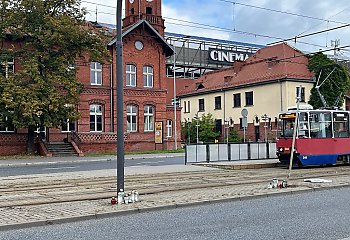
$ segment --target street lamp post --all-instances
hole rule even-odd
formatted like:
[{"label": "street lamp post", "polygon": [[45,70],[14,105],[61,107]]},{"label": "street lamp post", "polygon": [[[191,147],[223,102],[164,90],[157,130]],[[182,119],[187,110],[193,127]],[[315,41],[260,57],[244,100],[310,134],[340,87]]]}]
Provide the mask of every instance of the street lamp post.
[{"label": "street lamp post", "polygon": [[198,112],[196,114],[197,125],[196,123],[196,141],[198,145],[199,142],[199,125],[200,127],[199,123]]},{"label": "street lamp post", "polygon": [[264,121],[264,128],[265,138],[265,142],[267,142],[267,122],[268,118],[267,114],[265,114],[261,117]]},{"label": "street lamp post", "polygon": [[176,56],[175,45],[174,45],[173,66],[173,79],[174,97],[174,131],[174,145],[175,143],[174,149],[177,150],[177,114],[176,112],[177,108],[176,91],[176,69],[175,71],[176,65]]},{"label": "street lamp post", "polygon": [[[187,123],[188,137],[188,144],[190,144],[190,138],[191,140],[190,135],[190,126],[191,126],[189,121],[189,117]],[[186,118],[185,121],[186,123]]]}]

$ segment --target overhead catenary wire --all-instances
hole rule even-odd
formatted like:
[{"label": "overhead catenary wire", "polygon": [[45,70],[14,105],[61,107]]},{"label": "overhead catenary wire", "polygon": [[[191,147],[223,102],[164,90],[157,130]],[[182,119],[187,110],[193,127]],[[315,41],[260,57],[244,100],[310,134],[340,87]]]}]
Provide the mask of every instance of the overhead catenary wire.
[{"label": "overhead catenary wire", "polygon": [[[304,17],[316,20],[322,21],[326,21],[334,23],[344,24],[346,25],[336,27],[331,29],[324,30],[317,32],[303,35],[299,35],[294,37],[285,39],[285,38],[262,34],[245,31],[237,30],[234,26],[234,29],[224,28],[216,26],[187,21],[185,20],[168,17],[163,17],[164,19],[168,19],[177,22],[167,22],[167,24],[174,25],[190,27],[194,27],[204,29],[210,29],[208,30],[227,32],[253,36],[254,37],[258,37],[279,40],[279,41],[268,44],[269,45],[281,42],[295,41],[299,38],[310,36],[346,27],[348,27],[350,24],[342,22],[334,21],[327,19],[319,18],[300,14],[283,11],[256,6],[228,0],[219,0],[217,1],[227,2],[231,3],[235,5],[240,5],[248,7],[257,8],[262,10],[271,11],[283,14],[287,14],[296,16],[300,17]],[[316,44],[303,41],[298,41],[299,44],[301,44],[313,46],[322,48],[325,46]],[[82,2],[93,4],[106,7],[115,8],[115,7],[103,4],[83,0]],[[115,14],[103,12],[98,12],[102,14],[113,15]],[[192,23],[193,26],[187,25]],[[186,25],[181,23],[189,23]],[[336,15],[340,13],[339,11]],[[346,10],[342,10],[342,12]]]},{"label": "overhead catenary wire", "polygon": [[[324,30],[323,30],[316,32],[302,35],[293,37],[292,38],[284,39],[283,41],[288,41],[295,40],[296,42],[296,39],[312,36],[318,34],[327,32],[340,29],[342,28],[349,27],[350,25],[350,24],[347,24],[340,26]],[[279,42],[274,42],[267,45],[270,45],[275,44],[281,42],[281,41],[277,41]]]},{"label": "overhead catenary wire", "polygon": [[342,24],[346,24],[346,22],[334,21],[327,19],[305,15],[296,13],[279,10],[263,7],[258,6],[254,5],[247,4],[234,1],[226,0],[218,0],[218,1],[230,3],[234,3],[234,4],[252,8],[268,11],[284,14],[290,15],[298,17],[306,18],[316,20],[327,22],[328,21],[333,23]]}]

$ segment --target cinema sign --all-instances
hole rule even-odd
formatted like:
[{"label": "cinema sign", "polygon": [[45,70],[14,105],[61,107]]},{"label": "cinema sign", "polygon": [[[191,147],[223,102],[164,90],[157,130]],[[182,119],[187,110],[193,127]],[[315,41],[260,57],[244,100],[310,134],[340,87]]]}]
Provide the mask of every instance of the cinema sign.
[{"label": "cinema sign", "polygon": [[218,64],[228,65],[232,65],[235,61],[245,61],[252,53],[236,51],[225,50],[223,49],[209,48],[209,63]]}]

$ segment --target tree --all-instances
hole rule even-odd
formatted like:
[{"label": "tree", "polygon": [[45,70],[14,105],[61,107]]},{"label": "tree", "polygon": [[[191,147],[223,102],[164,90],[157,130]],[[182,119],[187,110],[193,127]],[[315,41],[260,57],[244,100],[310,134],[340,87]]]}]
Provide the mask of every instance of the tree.
[{"label": "tree", "polygon": [[231,142],[242,142],[242,138],[239,134],[237,130],[234,128],[230,128],[229,132],[228,141]]},{"label": "tree", "polygon": [[214,142],[216,138],[220,135],[214,131],[215,127],[215,123],[211,113],[207,113],[209,114],[204,114],[200,117],[194,117],[191,121],[187,120],[182,124],[182,133],[184,137],[185,135],[186,142],[195,143],[197,142],[197,123],[198,125],[198,137],[199,141],[204,142]]},{"label": "tree", "polygon": [[39,127],[59,127],[66,119],[76,120],[79,116],[75,106],[78,102],[83,86],[76,80],[76,73],[78,66],[74,63],[81,62],[85,63],[90,60],[105,61],[109,59],[106,43],[106,35],[99,31],[94,31],[84,20],[85,10],[80,8],[80,0],[2,0],[0,4],[1,32],[0,39],[2,43],[9,41],[16,43],[9,48],[0,48],[0,60],[3,65],[10,59],[14,59],[19,63],[20,69],[12,74],[0,74],[0,119],[11,119],[13,125],[17,128],[28,128],[28,150],[31,154],[34,130]]},{"label": "tree", "polygon": [[[338,65],[335,61],[328,58],[322,53],[317,53],[309,58],[309,62],[308,66],[309,70],[315,72],[316,84],[318,79],[320,85],[326,78],[329,74],[329,77],[319,89],[326,101],[329,107],[340,107],[344,104],[344,97],[348,92],[350,86],[350,82],[349,73],[344,66]],[[316,109],[324,106],[316,89],[316,86],[312,88],[309,103],[311,105]],[[336,101],[340,94],[342,94],[337,106],[333,106],[336,104]]]}]

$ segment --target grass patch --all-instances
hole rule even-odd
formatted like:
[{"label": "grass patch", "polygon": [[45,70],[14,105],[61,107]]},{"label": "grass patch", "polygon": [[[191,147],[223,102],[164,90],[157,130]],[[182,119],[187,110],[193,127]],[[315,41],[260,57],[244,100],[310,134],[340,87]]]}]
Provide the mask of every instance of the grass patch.
[{"label": "grass patch", "polygon": [[26,159],[39,158],[43,156],[37,155],[29,155],[23,154],[21,155],[12,155],[4,156],[0,156],[0,160],[18,159]]}]

